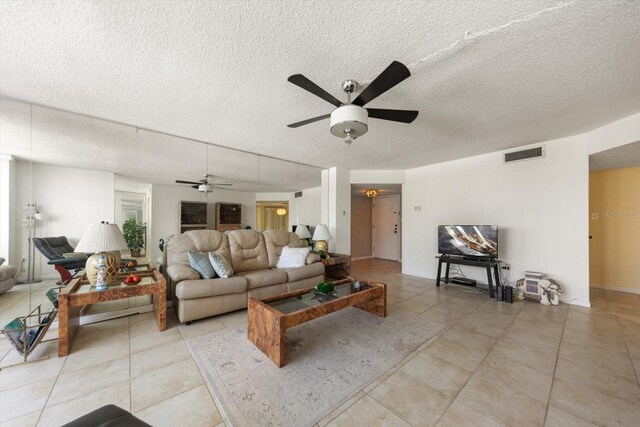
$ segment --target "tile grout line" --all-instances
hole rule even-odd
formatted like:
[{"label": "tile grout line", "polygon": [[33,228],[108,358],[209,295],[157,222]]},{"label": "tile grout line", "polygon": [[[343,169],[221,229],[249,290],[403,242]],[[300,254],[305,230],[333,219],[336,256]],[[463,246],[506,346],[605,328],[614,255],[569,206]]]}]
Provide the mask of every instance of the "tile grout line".
[{"label": "tile grout line", "polygon": [[[472,310],[467,313],[461,318],[446,327],[438,334],[435,340],[433,336],[430,340],[427,340],[427,342],[433,339],[432,343],[430,344],[422,350],[420,352],[424,351],[431,345],[443,337],[444,334],[450,330],[456,327],[460,321],[473,313],[486,303],[486,301],[481,304],[479,304]],[[457,400],[457,397],[466,385],[473,375],[477,369],[477,367],[472,373],[472,374],[469,378],[456,394],[455,396],[451,396],[439,390],[417,378],[415,379],[421,382],[435,390],[435,391],[448,397],[452,397],[452,399],[440,416],[439,416],[434,425],[438,423],[451,406],[453,402]],[[379,401],[375,397],[370,395],[368,392],[364,394],[368,396],[377,402],[404,421],[411,425],[412,425],[409,421],[405,419],[400,415],[396,413],[390,408],[387,407],[384,403]],[[444,302],[448,300],[453,298],[455,296],[451,296],[446,299],[432,307],[427,310],[434,308]],[[485,357],[486,358],[497,342],[498,340],[496,337],[496,341]],[[481,333],[476,331],[471,331],[483,335],[485,335]],[[402,366],[396,370],[401,371]],[[481,414],[487,416],[478,411],[475,411]],[[493,418],[488,416],[488,418],[493,419]],[[481,361],[478,366],[483,362]],[[489,300],[493,300],[490,297]],[[413,376],[410,377],[415,378]]]},{"label": "tile grout line", "polygon": [[65,356],[65,360],[64,360],[60,370],[56,376],[56,378],[51,389],[43,407],[38,417],[36,424],[36,426],[39,424],[45,409],[46,409],[52,394],[63,371],[66,365],[69,356]]},{"label": "tile grout line", "polygon": [[[487,352],[484,358],[479,362],[477,367],[473,371],[471,376],[468,378],[460,389],[455,395],[449,405],[437,420],[436,425],[441,420],[444,415],[449,409],[453,403],[453,402],[458,401],[457,399],[459,395],[476,373],[479,368],[482,364],[489,356],[489,355],[500,339],[500,337],[507,332],[509,328],[513,323],[520,312],[524,309],[525,305],[523,305],[513,318],[510,323],[502,334],[497,338],[492,346]],[[490,415],[488,415],[469,406],[462,401],[459,402],[479,413],[501,424],[505,424]],[[483,305],[487,303],[485,302],[469,313],[463,317],[463,319],[477,310]],[[493,300],[490,296],[488,300]],[[482,334],[476,331],[472,331],[475,332]],[[526,305],[526,300],[524,302]],[[461,321],[462,319],[458,320]]]},{"label": "tile grout line", "polygon": [[640,384],[640,377],[634,363],[634,359],[629,348],[628,340],[621,323],[619,317],[616,313],[615,315],[616,319],[624,340],[626,349],[628,354],[631,361],[631,365],[635,373],[637,382]]},{"label": "tile grout line", "polygon": [[565,333],[565,330],[569,312],[569,307],[568,307],[565,314],[562,331],[559,342],[558,347],[556,354],[556,358],[552,374],[552,378],[551,385],[549,389],[545,411],[544,421],[543,422],[543,426],[547,425],[547,420],[550,406],[551,402],[551,396],[555,381],[555,376],[560,355],[560,350],[562,345],[562,341]]}]

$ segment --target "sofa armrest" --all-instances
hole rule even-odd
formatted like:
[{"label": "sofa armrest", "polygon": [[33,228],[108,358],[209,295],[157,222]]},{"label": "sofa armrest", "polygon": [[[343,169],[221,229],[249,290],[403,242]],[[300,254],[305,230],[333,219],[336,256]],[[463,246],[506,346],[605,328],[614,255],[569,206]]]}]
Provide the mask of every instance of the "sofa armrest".
[{"label": "sofa armrest", "polygon": [[317,254],[312,252],[310,253],[309,253],[306,259],[306,263],[307,265],[322,261],[321,260],[321,257]]},{"label": "sofa armrest", "polygon": [[177,282],[175,283],[185,280],[190,280],[201,279],[200,275],[197,271],[190,267],[185,265],[176,264],[168,266],[166,270],[172,281]]}]

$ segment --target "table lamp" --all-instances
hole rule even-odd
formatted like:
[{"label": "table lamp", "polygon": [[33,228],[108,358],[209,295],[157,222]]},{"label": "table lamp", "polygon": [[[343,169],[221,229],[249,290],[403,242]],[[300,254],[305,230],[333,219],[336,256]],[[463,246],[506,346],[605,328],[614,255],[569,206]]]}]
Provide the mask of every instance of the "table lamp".
[{"label": "table lamp", "polygon": [[331,240],[332,237],[327,226],[322,224],[316,226],[312,239],[315,241],[314,248],[315,252],[323,251],[328,255],[328,245],[327,240]]},{"label": "table lamp", "polygon": [[104,222],[97,224],[91,224],[82,237],[75,250],[77,252],[94,252],[94,255],[88,258],[86,265],[86,274],[89,281],[92,285],[96,285],[96,290],[102,290],[106,289],[108,285],[116,283],[119,266],[119,261],[116,255],[110,251],[126,250],[128,247],[123,235],[117,225]]},{"label": "table lamp", "polygon": [[308,226],[304,225],[299,225],[296,227],[295,234],[300,238],[303,245],[303,247],[305,247],[309,246],[308,238],[311,238],[311,235],[309,231]]}]

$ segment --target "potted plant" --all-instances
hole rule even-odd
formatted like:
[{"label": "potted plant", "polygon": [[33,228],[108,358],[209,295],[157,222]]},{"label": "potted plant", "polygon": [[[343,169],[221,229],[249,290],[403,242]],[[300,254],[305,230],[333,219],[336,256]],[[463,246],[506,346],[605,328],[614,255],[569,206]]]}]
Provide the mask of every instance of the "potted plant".
[{"label": "potted plant", "polygon": [[136,220],[135,218],[131,217],[126,220],[123,225],[123,234],[128,246],[131,251],[131,257],[140,257],[140,250],[144,248],[146,229],[146,224]]}]

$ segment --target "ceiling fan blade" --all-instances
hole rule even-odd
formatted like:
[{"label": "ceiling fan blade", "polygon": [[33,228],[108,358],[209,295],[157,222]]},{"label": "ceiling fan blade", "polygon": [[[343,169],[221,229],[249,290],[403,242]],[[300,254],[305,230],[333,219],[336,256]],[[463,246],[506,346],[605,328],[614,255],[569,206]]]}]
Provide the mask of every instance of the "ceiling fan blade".
[{"label": "ceiling fan blade", "polygon": [[353,105],[363,106],[395,86],[410,76],[410,71],[405,65],[397,61],[393,61],[387,68],[368,85],[352,103]]},{"label": "ceiling fan blade", "polygon": [[199,185],[200,183],[201,182],[188,181],[180,180],[176,180],[175,183],[184,184],[190,184]]},{"label": "ceiling fan blade", "polygon": [[330,114],[324,114],[326,115],[319,116],[302,121],[294,123],[287,125],[287,126],[291,128],[295,128],[308,124],[328,118],[332,115]]},{"label": "ceiling fan blade", "polygon": [[201,185],[191,185],[191,188],[198,189],[200,186]]},{"label": "ceiling fan blade", "polygon": [[289,77],[288,81],[304,89],[313,94],[338,107],[344,104],[336,98],[314,83],[306,77],[301,74],[296,74]]},{"label": "ceiling fan blade", "polygon": [[367,108],[368,114],[370,118],[373,118],[387,120],[405,123],[412,123],[418,115],[419,112],[414,110],[403,110],[385,109]]}]

